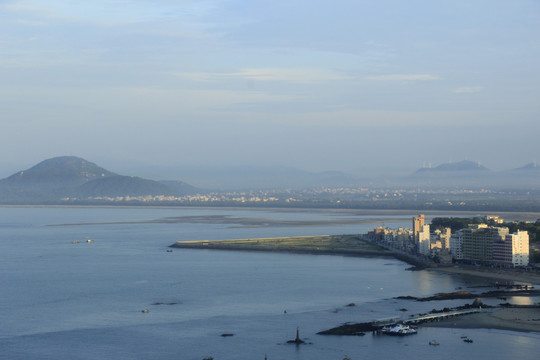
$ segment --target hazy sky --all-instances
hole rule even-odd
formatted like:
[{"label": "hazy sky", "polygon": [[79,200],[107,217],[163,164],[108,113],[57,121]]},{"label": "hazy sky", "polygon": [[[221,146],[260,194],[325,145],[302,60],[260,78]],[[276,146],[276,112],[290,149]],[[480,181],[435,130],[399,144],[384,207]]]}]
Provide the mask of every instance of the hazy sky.
[{"label": "hazy sky", "polygon": [[540,158],[540,0],[464,0],[386,1],[253,0],[61,1],[4,0],[0,4],[0,165],[32,165],[47,158],[63,155],[80,156],[112,170],[122,161],[174,166],[182,164],[225,165],[255,164],[292,166],[307,170],[342,170],[393,167],[416,169],[428,161],[435,165],[449,161],[476,160],[493,169],[514,168]]}]

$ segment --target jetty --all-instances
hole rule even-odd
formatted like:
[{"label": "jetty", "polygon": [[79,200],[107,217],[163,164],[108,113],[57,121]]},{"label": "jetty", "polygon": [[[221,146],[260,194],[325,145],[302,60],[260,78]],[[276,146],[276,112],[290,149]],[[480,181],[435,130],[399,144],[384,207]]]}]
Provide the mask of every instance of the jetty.
[{"label": "jetty", "polygon": [[353,324],[349,323],[327,330],[319,332],[320,335],[349,335],[356,336],[364,332],[370,331],[374,334],[379,334],[383,328],[393,327],[399,324],[406,325],[406,326],[417,325],[428,322],[434,322],[456,317],[487,311],[480,308],[472,308],[470,309],[464,309],[428,314],[422,314],[414,315],[407,319],[403,319],[399,317],[386,318],[374,320],[369,322]]},{"label": "jetty", "polygon": [[333,255],[364,257],[389,257],[396,258],[419,268],[425,267],[425,263],[413,256],[395,251],[391,249],[387,249],[377,244],[372,243],[361,235],[319,235],[317,236],[305,236],[287,237],[217,240],[178,241],[169,247],[184,249],[205,249],[220,250],[293,253],[300,254]]},{"label": "jetty", "polygon": [[440,321],[459,316],[468,315],[476,313],[482,312],[483,310],[479,308],[469,309],[457,310],[446,312],[437,313],[421,315],[417,315],[403,321],[404,324],[419,324],[427,322]]}]

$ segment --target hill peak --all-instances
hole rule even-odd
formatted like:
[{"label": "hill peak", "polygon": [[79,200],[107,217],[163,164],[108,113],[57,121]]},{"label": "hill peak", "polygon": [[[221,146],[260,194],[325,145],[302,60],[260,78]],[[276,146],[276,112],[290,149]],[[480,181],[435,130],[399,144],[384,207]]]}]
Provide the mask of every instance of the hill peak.
[{"label": "hill peak", "polygon": [[3,180],[10,185],[22,185],[28,187],[36,186],[42,188],[54,188],[78,186],[88,181],[98,178],[117,175],[107,170],[100,167],[93,163],[81,158],[73,156],[62,156],[45,160],[41,162],[29,169],[18,172]]},{"label": "hill peak", "polygon": [[529,170],[536,171],[540,171],[540,167],[537,162],[532,162],[527,164],[522,167],[515,169],[516,170],[520,170],[531,171]]}]

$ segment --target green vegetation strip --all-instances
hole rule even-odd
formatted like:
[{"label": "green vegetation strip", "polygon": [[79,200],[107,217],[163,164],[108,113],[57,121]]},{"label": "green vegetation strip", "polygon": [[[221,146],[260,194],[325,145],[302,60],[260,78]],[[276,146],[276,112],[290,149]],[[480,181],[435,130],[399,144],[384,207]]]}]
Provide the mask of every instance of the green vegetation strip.
[{"label": "green vegetation strip", "polygon": [[381,247],[377,246],[363,240],[357,235],[322,235],[318,236],[281,237],[273,238],[240,239],[230,240],[204,241],[178,241],[175,246],[182,247],[213,245],[232,247],[254,247],[283,249],[285,248],[296,249],[306,249],[318,251],[354,250],[367,251],[386,251]]}]

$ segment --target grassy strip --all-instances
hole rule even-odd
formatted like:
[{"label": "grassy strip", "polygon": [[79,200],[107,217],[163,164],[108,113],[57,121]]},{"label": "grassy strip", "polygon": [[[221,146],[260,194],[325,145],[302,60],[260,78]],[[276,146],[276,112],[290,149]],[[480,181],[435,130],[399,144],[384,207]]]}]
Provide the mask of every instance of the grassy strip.
[{"label": "grassy strip", "polygon": [[357,235],[320,235],[318,236],[282,237],[272,238],[241,239],[229,240],[207,241],[180,241],[175,244],[182,247],[212,245],[227,246],[258,247],[282,249],[287,248],[299,248],[320,251],[350,250],[373,251],[386,251],[381,247],[377,246],[363,240]]}]

